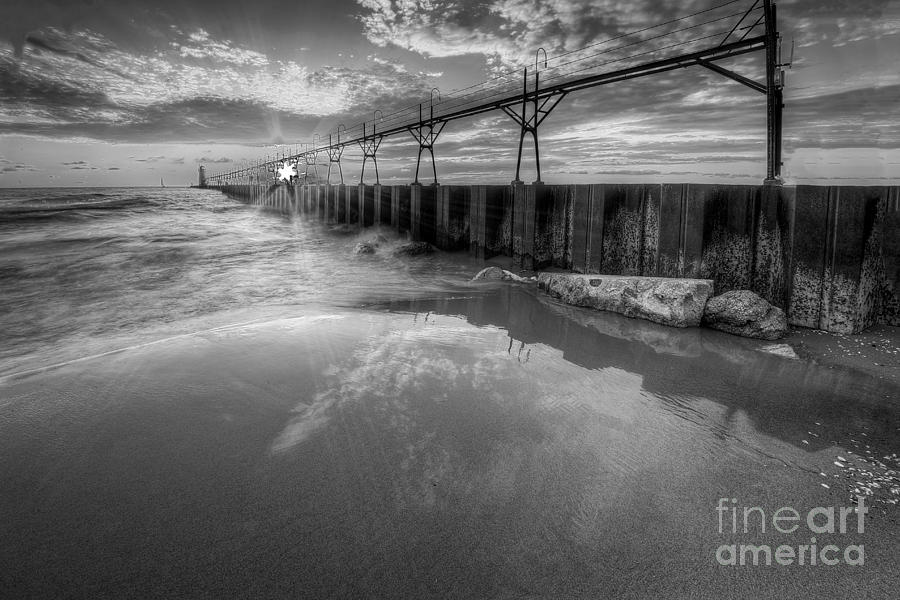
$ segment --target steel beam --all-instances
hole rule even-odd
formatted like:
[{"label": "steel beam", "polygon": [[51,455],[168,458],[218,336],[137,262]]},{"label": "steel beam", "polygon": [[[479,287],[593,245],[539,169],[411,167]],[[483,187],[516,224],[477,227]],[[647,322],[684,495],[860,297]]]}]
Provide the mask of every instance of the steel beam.
[{"label": "steel beam", "polygon": [[767,92],[767,85],[758,82],[713,63],[705,61],[698,61],[699,64],[709,69],[733,80],[761,93],[766,94]]},{"label": "steel beam", "polygon": [[[567,91],[560,91],[556,95],[543,97],[541,102],[539,83],[539,72],[535,71],[535,90],[530,95],[527,90],[527,67],[523,73],[523,89],[521,114],[516,113],[510,106],[504,106],[500,108],[520,126],[520,133],[515,178],[512,183],[521,183],[520,174],[523,149],[525,136],[529,134],[533,137],[537,178],[535,184],[542,183],[541,176],[540,157],[538,131],[539,126],[566,95]],[[528,102],[530,96],[533,105],[531,114],[528,114]]]}]

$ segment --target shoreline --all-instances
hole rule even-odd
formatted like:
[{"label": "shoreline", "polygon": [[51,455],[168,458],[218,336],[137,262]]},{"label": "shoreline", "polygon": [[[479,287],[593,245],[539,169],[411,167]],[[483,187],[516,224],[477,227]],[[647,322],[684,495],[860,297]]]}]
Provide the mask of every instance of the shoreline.
[{"label": "shoreline", "polygon": [[874,378],[900,384],[900,327],[878,324],[858,334],[840,334],[805,328],[792,326],[789,335],[778,342],[789,344],[800,359],[809,361],[829,369],[839,368],[853,370]]}]

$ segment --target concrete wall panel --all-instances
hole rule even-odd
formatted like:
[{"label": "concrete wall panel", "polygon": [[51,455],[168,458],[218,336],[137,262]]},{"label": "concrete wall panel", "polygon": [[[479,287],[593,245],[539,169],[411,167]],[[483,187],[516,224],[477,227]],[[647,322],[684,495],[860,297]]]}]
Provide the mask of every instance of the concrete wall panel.
[{"label": "concrete wall panel", "polygon": [[578,272],[712,278],[718,294],[731,289],[751,289],[787,312],[790,324],[853,334],[877,322],[900,325],[900,187],[742,186],[679,184],[630,185],[400,186],[300,186],[235,184],[216,188],[243,201],[292,214],[307,214],[331,222],[385,223],[446,250],[467,250],[479,258],[507,254],[522,268],[564,267]]}]

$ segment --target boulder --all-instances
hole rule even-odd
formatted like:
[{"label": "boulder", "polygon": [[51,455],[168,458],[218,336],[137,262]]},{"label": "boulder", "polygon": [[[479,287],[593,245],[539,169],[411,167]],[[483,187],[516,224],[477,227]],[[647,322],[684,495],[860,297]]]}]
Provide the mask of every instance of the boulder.
[{"label": "boulder", "polygon": [[567,274],[560,273],[539,273],[538,282],[541,289],[568,304],[619,313],[629,317],[645,319],[653,322],[676,327],[691,327],[700,325],[706,303],[713,290],[713,284],[711,280],[629,276]]},{"label": "boulder", "polygon": [[473,281],[482,280],[496,280],[522,282],[530,281],[528,278],[521,277],[499,267],[493,266],[484,269],[474,276]]},{"label": "boulder", "polygon": [[392,252],[396,256],[414,256],[433,253],[434,248],[428,243],[419,241],[417,242],[410,242],[399,246]]},{"label": "boulder", "polygon": [[750,290],[733,290],[712,298],[707,303],[703,317],[703,324],[712,328],[740,336],[768,340],[776,340],[785,336],[789,330],[784,312]]},{"label": "boulder", "polygon": [[375,247],[373,244],[365,242],[361,242],[357,243],[354,249],[354,253],[358,255],[363,254],[375,254]]}]

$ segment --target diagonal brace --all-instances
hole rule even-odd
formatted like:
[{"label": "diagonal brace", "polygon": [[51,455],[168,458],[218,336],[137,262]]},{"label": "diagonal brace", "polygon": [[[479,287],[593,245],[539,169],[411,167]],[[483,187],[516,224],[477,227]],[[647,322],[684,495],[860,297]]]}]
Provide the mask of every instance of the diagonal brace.
[{"label": "diagonal brace", "polygon": [[732,71],[712,62],[706,61],[701,59],[697,61],[698,64],[748,87],[763,94],[767,94],[767,88],[765,84],[756,81]]},{"label": "diagonal brace", "polygon": [[[537,114],[541,115],[535,123],[535,128],[540,125],[559,103],[567,94],[567,92],[561,92],[560,95],[548,97],[544,100],[539,109]],[[548,108],[543,108],[552,100],[552,102]]]}]

